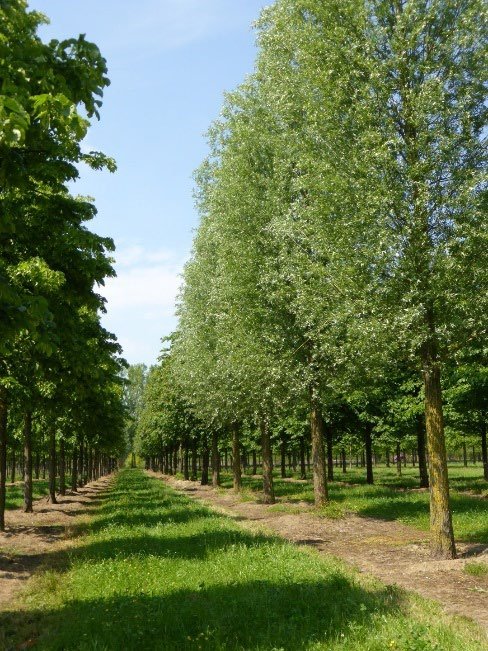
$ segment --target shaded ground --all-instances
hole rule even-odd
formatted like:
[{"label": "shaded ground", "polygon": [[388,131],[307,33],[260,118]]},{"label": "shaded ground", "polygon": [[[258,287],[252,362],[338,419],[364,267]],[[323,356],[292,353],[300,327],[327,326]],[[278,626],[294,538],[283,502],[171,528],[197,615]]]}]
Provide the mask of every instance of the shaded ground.
[{"label": "shaded ground", "polygon": [[100,492],[106,490],[110,481],[110,477],[104,477],[79,489],[77,493],[70,492],[64,497],[58,496],[59,504],[48,503],[45,497],[34,502],[34,513],[25,513],[20,509],[9,510],[6,514],[7,527],[5,532],[0,532],[0,609],[9,602],[14,594],[35,571],[41,564],[46,554],[66,548],[73,544],[72,535],[75,523],[79,525],[97,502]]},{"label": "shaded ground", "polygon": [[[459,558],[451,561],[434,561],[429,558],[428,541],[426,533],[397,522],[349,515],[339,519],[325,519],[313,514],[313,509],[306,503],[288,503],[281,501],[279,505],[270,506],[257,502],[241,502],[237,496],[231,492],[201,486],[198,482],[184,481],[154,473],[148,473],[163,479],[173,487],[191,497],[231,515],[245,527],[270,531],[298,544],[311,546],[322,552],[333,555],[352,563],[362,571],[369,572],[387,584],[394,584],[439,602],[447,612],[468,617],[479,623],[488,631],[488,575],[473,576],[465,572],[465,565],[469,562],[488,563],[488,546],[464,543],[457,543]],[[286,512],[289,507],[294,512]]]}]

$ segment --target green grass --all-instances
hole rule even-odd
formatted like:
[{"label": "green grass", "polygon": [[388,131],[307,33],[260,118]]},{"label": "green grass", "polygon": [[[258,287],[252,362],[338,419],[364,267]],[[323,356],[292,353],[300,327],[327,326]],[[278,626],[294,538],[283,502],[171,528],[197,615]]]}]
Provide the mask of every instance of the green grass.
[{"label": "green grass", "polygon": [[480,562],[470,562],[465,564],[464,571],[468,574],[479,577],[488,575],[488,564]]},{"label": "green grass", "polygon": [[[374,485],[367,485],[363,475],[360,479],[358,468],[344,475],[337,471],[334,478],[342,480],[345,476],[349,482],[335,481],[329,484],[330,504],[318,512],[325,517],[341,517],[348,513],[354,513],[360,516],[399,521],[425,531],[429,530],[429,496],[428,491],[413,490],[400,484],[400,480],[407,483],[415,481],[418,486],[417,469],[407,468],[411,474],[398,479],[397,484],[393,481],[396,477],[394,469],[376,468]],[[466,469],[459,465],[450,469],[453,522],[456,538],[461,541],[488,544],[488,499],[472,496],[455,488],[457,486],[473,486],[475,482],[480,482],[479,469],[470,468]],[[296,510],[295,503],[302,502],[313,504],[313,487],[311,482],[287,482],[275,475],[275,492],[278,499],[290,505],[290,512]],[[258,492],[262,490],[261,478],[243,476],[243,486],[249,500],[249,491]],[[222,486],[227,489],[232,487],[232,476],[228,473],[222,473]],[[282,503],[279,508],[286,510],[286,506]],[[472,474],[476,469],[478,476]]]},{"label": "green grass", "polygon": [[233,520],[209,510],[135,469],[119,473],[110,493],[100,501],[86,533],[76,539],[76,547],[68,554],[52,554],[45,562],[49,569],[32,581],[21,602],[0,617],[0,648],[16,649],[26,642],[41,650],[189,650],[316,651],[383,651],[388,648],[404,651],[458,650],[473,651],[487,648],[483,632],[463,619],[448,620],[435,605],[364,577],[331,558],[277,539],[243,531]]},{"label": "green grass", "polygon": [[[7,509],[11,509],[20,508],[23,504],[23,483],[21,482],[13,484],[7,485],[6,506]],[[43,480],[33,480],[33,498],[38,499],[44,496],[47,496],[49,491],[49,484],[47,480]]]}]

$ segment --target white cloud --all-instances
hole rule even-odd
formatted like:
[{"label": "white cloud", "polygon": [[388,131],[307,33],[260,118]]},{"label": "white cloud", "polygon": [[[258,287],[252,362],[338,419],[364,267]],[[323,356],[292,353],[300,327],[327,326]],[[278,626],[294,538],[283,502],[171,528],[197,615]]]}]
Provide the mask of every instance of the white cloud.
[{"label": "white cloud", "polygon": [[131,363],[141,361],[149,364],[155,362],[161,349],[160,339],[171,332],[177,323],[174,314],[175,302],[181,282],[181,276],[184,260],[166,250],[148,250],[139,245],[131,245],[117,252],[116,257],[117,277],[106,281],[106,286],[99,289],[107,300],[107,313],[103,318],[105,327],[116,334],[124,350],[124,354]]}]

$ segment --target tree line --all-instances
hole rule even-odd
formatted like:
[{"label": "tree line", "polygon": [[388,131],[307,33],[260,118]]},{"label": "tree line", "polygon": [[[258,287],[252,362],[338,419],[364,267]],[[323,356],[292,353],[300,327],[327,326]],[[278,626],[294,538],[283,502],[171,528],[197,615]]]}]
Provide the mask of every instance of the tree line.
[{"label": "tree line", "polygon": [[175,450],[183,446],[183,468],[199,459],[205,483],[209,463],[218,482],[219,440],[232,449],[235,488],[239,490],[244,440],[249,454],[260,449],[265,502],[273,502],[273,444],[303,457],[309,447],[316,505],[327,502],[327,467],[331,478],[334,446],[346,458],[358,444],[364,451],[369,482],[373,481],[373,450],[400,461],[404,447],[415,452],[423,485],[430,484],[431,542],[434,556],[456,556],[449,499],[446,441],[475,444],[488,477],[486,438],[487,404],[486,310],[487,306],[486,135],[487,9],[482,0],[277,0],[257,21],[258,52],[254,70],[236,90],[227,94],[221,114],[209,130],[209,154],[196,173],[196,200],[201,217],[178,303],[179,324],[159,365],[149,372],[135,443],[141,455],[156,457],[165,470],[175,470]]},{"label": "tree line", "polygon": [[68,483],[72,490],[88,481],[113,469],[116,457],[125,449],[123,390],[121,349],[114,336],[102,327],[99,315],[105,311],[105,300],[99,292],[106,278],[114,276],[111,255],[115,248],[111,239],[97,235],[88,228],[88,222],[97,214],[92,199],[71,193],[71,183],[78,178],[80,165],[115,171],[115,162],[100,152],[86,152],[82,144],[92,118],[98,118],[104,89],[109,85],[106,62],[97,46],[83,36],[44,43],[37,30],[48,19],[38,12],[29,11],[26,0],[2,0],[0,6],[0,529],[4,529],[7,469],[13,482],[20,462],[23,471],[25,512],[32,511],[33,458],[37,476],[41,465],[48,466],[50,500],[55,502],[57,489],[63,495]]}]

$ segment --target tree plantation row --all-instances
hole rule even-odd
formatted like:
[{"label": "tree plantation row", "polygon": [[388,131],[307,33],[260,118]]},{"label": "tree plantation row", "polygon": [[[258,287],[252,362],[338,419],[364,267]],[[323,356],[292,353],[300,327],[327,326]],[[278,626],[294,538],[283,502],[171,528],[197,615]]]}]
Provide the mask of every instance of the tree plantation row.
[{"label": "tree plantation row", "polygon": [[0,3],[0,495],[0,530],[5,528],[6,475],[8,458],[11,481],[15,481],[16,457],[22,450],[25,511],[32,511],[33,458],[37,476],[40,460],[48,465],[50,500],[56,501],[56,474],[60,475],[58,488],[63,495],[68,482],[72,489],[113,468],[115,458],[125,449],[122,369],[124,365],[116,339],[100,325],[100,313],[104,311],[104,299],[97,291],[106,278],[114,275],[111,257],[113,242],[90,231],[86,224],[97,213],[91,199],[73,195],[67,185],[78,178],[78,165],[83,163],[94,169],[114,169],[114,162],[99,152],[85,153],[81,145],[93,116],[98,118],[104,88],[109,84],[105,62],[96,46],[82,37],[44,43],[36,33],[45,18],[37,12],[29,12],[25,0],[7,0]]},{"label": "tree plantation row", "polygon": [[150,372],[137,412],[136,450],[146,458],[155,457],[165,471],[175,470],[175,452],[181,448],[187,476],[200,456],[204,482],[209,456],[216,483],[220,450],[231,447],[235,487],[240,488],[241,457],[260,448],[265,502],[273,502],[273,453],[279,448],[303,458],[309,445],[316,505],[328,501],[327,456],[342,455],[347,458],[364,452],[369,482],[373,481],[373,454],[401,458],[402,450],[416,451],[423,485],[430,484],[431,541],[433,554],[447,559],[456,556],[449,498],[446,437],[451,451],[474,445],[488,479],[486,428],[488,410],[487,323],[488,234],[486,216],[486,141],[487,5],[481,0],[278,0],[263,12],[257,24],[259,50],[253,73],[226,100],[220,116],[209,130],[209,155],[196,173],[196,200],[201,218],[178,302],[179,323],[159,366]]}]

